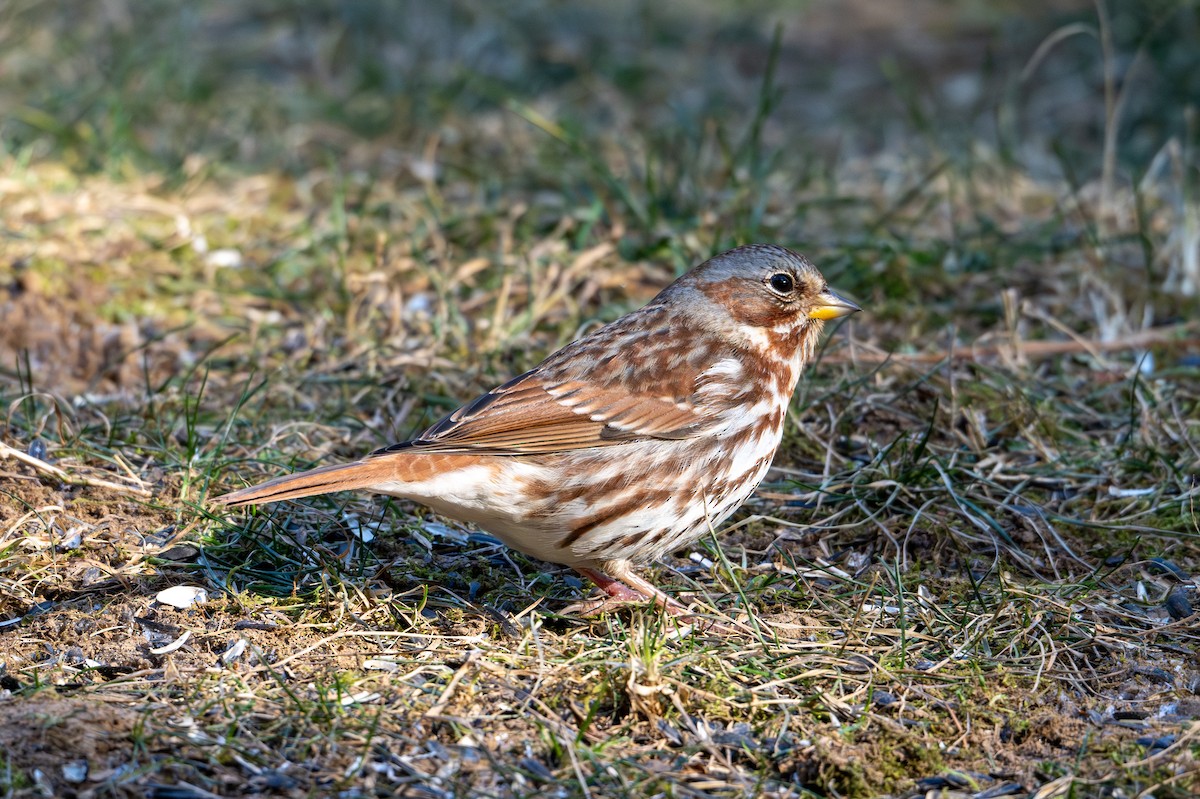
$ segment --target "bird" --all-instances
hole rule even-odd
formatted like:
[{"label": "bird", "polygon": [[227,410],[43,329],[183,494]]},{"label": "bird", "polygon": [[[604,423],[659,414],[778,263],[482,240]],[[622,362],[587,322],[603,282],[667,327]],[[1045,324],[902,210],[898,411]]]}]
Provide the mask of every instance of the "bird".
[{"label": "bird", "polygon": [[441,515],[474,525],[533,558],[570,567],[600,587],[603,597],[585,608],[592,613],[628,603],[650,603],[683,616],[683,606],[635,570],[688,545],[714,529],[748,498],[767,473],[782,438],[787,410],[802,369],[811,362],[825,323],[862,310],[834,291],[809,259],[780,245],[744,245],[710,258],[675,280],[645,305],[557,350],[532,369],[466,403],[412,439],[381,448],[360,459],[283,476],[215,498],[216,506],[234,508],[348,490],[364,490],[417,502]]}]

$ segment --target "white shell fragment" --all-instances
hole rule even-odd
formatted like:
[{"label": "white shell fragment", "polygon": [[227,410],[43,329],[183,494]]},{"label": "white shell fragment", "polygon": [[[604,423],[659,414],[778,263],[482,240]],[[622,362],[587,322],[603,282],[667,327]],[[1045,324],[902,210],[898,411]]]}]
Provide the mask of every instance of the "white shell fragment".
[{"label": "white shell fragment", "polygon": [[1143,488],[1139,489],[1129,488],[1122,488],[1115,486],[1109,486],[1108,491],[1109,495],[1118,498],[1134,498],[1152,495],[1158,489],[1152,488]]},{"label": "white shell fragment", "polygon": [[181,585],[168,588],[161,591],[155,596],[156,602],[180,609],[186,609],[195,604],[202,604],[208,600],[207,590],[199,587]]},{"label": "white shell fragment", "polygon": [[186,631],[173,641],[161,647],[155,648],[150,650],[151,654],[158,655],[167,654],[178,650],[185,644],[190,637],[192,631]]},{"label": "white shell fragment", "polygon": [[64,780],[70,783],[77,784],[84,782],[88,776],[88,764],[86,760],[77,760],[63,764],[61,768]]},{"label": "white shell fragment", "polygon": [[365,704],[377,701],[381,698],[381,694],[374,692],[362,691],[341,697],[340,701],[343,706],[349,706],[355,704]]},{"label": "white shell fragment", "polygon": [[206,264],[215,268],[223,268],[236,269],[242,267],[244,263],[244,259],[240,251],[235,249],[226,248],[215,250],[207,253],[205,260]]},{"label": "white shell fragment", "polygon": [[226,666],[240,658],[248,646],[248,641],[244,638],[240,638],[225,651],[221,654],[220,659],[221,663]]}]

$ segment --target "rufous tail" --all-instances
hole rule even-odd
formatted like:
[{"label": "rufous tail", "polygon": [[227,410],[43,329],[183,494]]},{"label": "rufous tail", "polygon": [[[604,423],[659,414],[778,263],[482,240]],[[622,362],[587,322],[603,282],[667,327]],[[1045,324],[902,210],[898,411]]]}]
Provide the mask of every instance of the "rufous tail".
[{"label": "rufous tail", "polygon": [[395,466],[386,459],[370,459],[356,462],[323,466],[310,470],[280,477],[215,498],[213,503],[229,507],[245,506],[299,498],[340,491],[360,489],[388,481],[394,478]]}]

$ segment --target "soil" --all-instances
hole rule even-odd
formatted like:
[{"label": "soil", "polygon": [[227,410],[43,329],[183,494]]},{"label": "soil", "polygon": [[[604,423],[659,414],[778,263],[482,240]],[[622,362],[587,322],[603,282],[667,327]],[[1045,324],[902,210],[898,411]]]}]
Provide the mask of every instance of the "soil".
[{"label": "soil", "polygon": [[[354,759],[344,750],[325,752],[303,777],[287,771],[288,757],[266,757],[257,749],[254,769],[213,762],[212,731],[226,725],[251,742],[288,718],[286,692],[322,689],[376,694],[389,708],[390,751],[428,757],[432,745],[466,787],[478,792],[495,780],[476,755],[463,756],[464,727],[451,719],[490,719],[485,726],[466,725],[490,757],[517,756],[538,723],[577,729],[587,710],[577,702],[514,716],[506,709],[530,696],[525,675],[499,666],[515,641],[488,612],[464,613],[439,607],[412,615],[426,636],[419,640],[387,636],[405,629],[393,616],[310,620],[319,601],[306,600],[300,616],[252,596],[223,594],[194,570],[200,548],[176,545],[170,513],[97,488],[56,488],[26,475],[3,480],[21,507],[0,506],[7,544],[33,549],[28,578],[0,594],[0,681],[0,741],[9,763],[36,777],[34,789],[63,796],[140,795],[149,786],[196,778],[197,769],[216,780],[208,789],[269,795],[299,795]],[[1200,668],[1185,657],[1147,648],[1144,656],[1113,657],[1093,671],[1103,679],[1076,684],[1059,668],[1059,689],[1028,697],[985,682],[964,682],[948,700],[922,689],[920,663],[877,671],[874,710],[856,730],[786,743],[758,741],[733,719],[711,744],[735,765],[760,746],[770,750],[778,778],[853,792],[896,781],[899,772],[928,774],[928,786],[954,788],[954,778],[988,787],[1012,781],[1026,787],[1045,784],[1057,776],[1042,765],[1072,760],[1085,743],[1093,751],[1148,753],[1135,742],[1182,739],[1200,714]],[[672,715],[671,704],[650,690],[648,699],[593,717],[586,738],[598,741],[616,733],[635,743],[629,757],[655,758],[663,747],[699,745],[707,722],[688,716],[668,723],[674,734],[664,735],[660,713]],[[401,661],[441,673],[464,669],[463,688],[445,698],[445,683],[393,679],[391,675],[334,688],[346,673],[372,674],[363,664],[399,654]],[[823,625],[818,613],[796,611],[785,602],[760,601],[761,621],[781,631]],[[779,543],[766,527],[752,525],[729,538],[727,552],[759,558]],[[156,591],[175,584],[198,584],[213,592],[207,602],[182,610],[155,602]],[[604,635],[601,627],[585,630],[547,618],[546,632],[560,646],[579,633]],[[585,692],[570,669],[555,674],[559,687],[543,686],[543,695]],[[398,597],[399,612],[412,614],[418,598],[412,593]],[[491,659],[471,660],[461,640],[492,653]],[[818,551],[793,542],[793,556],[819,557]],[[398,556],[394,568],[403,567],[403,547],[381,542]],[[554,763],[535,759],[528,768],[550,770]],[[696,701],[695,689],[681,684],[682,696]],[[434,556],[451,563],[459,554],[449,551]],[[358,714],[360,721],[376,712],[367,705]],[[316,729],[339,722],[315,719]],[[1102,781],[1106,773],[1076,775]],[[246,691],[243,710],[234,699]]]}]

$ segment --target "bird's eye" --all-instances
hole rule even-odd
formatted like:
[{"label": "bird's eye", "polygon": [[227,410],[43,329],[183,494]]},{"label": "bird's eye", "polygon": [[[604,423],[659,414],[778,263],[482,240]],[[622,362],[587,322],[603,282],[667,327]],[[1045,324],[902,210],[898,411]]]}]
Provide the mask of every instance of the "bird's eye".
[{"label": "bird's eye", "polygon": [[779,273],[772,276],[769,281],[771,288],[781,294],[786,294],[791,293],[794,287],[794,282],[791,276],[785,273]]}]

